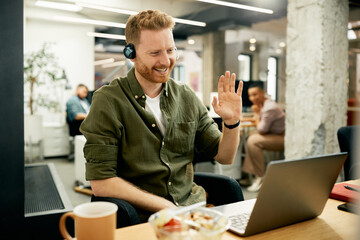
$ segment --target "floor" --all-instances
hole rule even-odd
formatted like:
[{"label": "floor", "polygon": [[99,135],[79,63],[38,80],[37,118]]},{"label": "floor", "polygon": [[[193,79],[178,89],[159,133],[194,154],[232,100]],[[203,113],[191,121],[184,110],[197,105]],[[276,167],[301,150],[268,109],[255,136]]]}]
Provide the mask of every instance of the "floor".
[{"label": "floor", "polygon": [[53,163],[66,191],[69,198],[73,206],[74,207],[78,205],[83,203],[90,202],[90,196],[85,194],[79,193],[74,190],[75,184],[75,174],[74,161],[70,161],[66,158],[48,158],[50,159],[45,159],[45,162],[49,163]]},{"label": "floor", "polygon": [[[82,193],[79,193],[74,190],[75,182],[75,174],[74,161],[70,161],[66,158],[49,158],[44,161],[48,163],[53,163],[66,191],[71,202],[73,206],[74,207],[78,205],[83,203],[90,202],[90,196]],[[256,198],[257,194],[257,193],[248,192],[245,187],[242,188],[245,200],[249,199]]]}]

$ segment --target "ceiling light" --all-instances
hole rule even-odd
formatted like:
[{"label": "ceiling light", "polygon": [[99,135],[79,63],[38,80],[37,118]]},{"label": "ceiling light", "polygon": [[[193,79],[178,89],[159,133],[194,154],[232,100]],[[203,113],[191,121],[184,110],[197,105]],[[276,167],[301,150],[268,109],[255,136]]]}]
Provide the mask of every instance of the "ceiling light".
[{"label": "ceiling light", "polygon": [[83,8],[80,6],[75,5],[73,4],[59,3],[55,2],[41,1],[36,1],[35,5],[41,7],[50,8],[75,12],[81,11]]},{"label": "ceiling light", "polygon": [[285,42],[281,42],[280,41],[279,46],[283,48],[284,47],[286,46]]},{"label": "ceiling light", "polygon": [[189,45],[194,45],[195,44],[195,40],[193,39],[189,39],[188,42]]},{"label": "ceiling light", "polygon": [[204,22],[202,22],[190,20],[175,18],[172,19],[175,21],[175,22],[189,25],[197,26],[202,27],[206,27],[206,23]]},{"label": "ceiling light", "polygon": [[248,40],[250,41],[248,42],[252,43],[256,43],[256,39],[254,38],[252,38]]},{"label": "ceiling light", "polygon": [[79,1],[76,5],[87,8],[95,9],[100,10],[111,12],[113,12],[128,15],[134,15],[138,13],[139,12],[127,10],[115,8],[102,6],[98,5],[89,4],[80,2]]},{"label": "ceiling light", "polygon": [[110,64],[105,64],[100,67],[104,68],[107,68],[119,66],[124,65],[127,63],[124,61],[116,61],[118,62],[108,63]]},{"label": "ceiling light", "polygon": [[[78,2],[77,5],[80,6],[87,8],[95,9],[109,12],[113,12],[128,15],[135,15],[139,12],[127,10],[116,8],[108,7],[97,5],[82,3]],[[177,18],[173,18],[175,22],[185,24],[196,26],[205,27],[207,23],[203,22],[196,21],[190,20]]]},{"label": "ceiling light", "polygon": [[256,45],[253,43],[251,43],[249,47],[250,52],[251,51],[255,51],[256,49]]},{"label": "ceiling light", "polygon": [[126,39],[124,35],[110,34],[101,33],[91,32],[87,32],[88,37],[89,36],[103,38],[113,39],[126,40]]},{"label": "ceiling light", "polygon": [[58,21],[67,22],[79,23],[97,25],[106,26],[110,27],[125,28],[126,24],[120,23],[111,22],[105,21],[94,20],[85,18],[79,18],[60,16],[54,16],[54,18],[53,19]]},{"label": "ceiling light", "polygon": [[94,66],[106,64],[111,63],[112,63],[116,60],[113,58],[109,58],[107,59],[99,60],[94,62]]},{"label": "ceiling light", "polygon": [[197,0],[197,1],[209,3],[219,5],[236,8],[242,9],[259,12],[270,14],[273,14],[273,10],[261,8],[245,5],[233,3],[223,1],[213,0]]}]

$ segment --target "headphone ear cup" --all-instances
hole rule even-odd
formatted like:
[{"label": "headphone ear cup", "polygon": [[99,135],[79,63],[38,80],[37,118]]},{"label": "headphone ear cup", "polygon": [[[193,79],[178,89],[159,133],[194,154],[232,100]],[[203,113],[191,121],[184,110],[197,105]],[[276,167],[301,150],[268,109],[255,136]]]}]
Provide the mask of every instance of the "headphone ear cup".
[{"label": "headphone ear cup", "polygon": [[130,43],[126,45],[123,51],[124,54],[126,58],[130,59],[134,59],[136,57],[136,53],[134,45],[131,43]]}]

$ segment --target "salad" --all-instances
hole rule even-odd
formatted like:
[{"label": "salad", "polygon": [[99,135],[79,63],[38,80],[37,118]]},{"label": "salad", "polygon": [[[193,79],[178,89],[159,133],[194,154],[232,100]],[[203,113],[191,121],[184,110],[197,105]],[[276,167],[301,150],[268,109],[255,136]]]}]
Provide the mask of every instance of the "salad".
[{"label": "salad", "polygon": [[222,234],[227,230],[229,226],[229,220],[220,213],[209,208],[198,208],[180,215],[175,216],[169,219],[168,214],[166,209],[152,215],[149,219],[149,221],[153,227],[157,236],[158,240],[181,239],[197,240],[208,239],[220,239]]}]

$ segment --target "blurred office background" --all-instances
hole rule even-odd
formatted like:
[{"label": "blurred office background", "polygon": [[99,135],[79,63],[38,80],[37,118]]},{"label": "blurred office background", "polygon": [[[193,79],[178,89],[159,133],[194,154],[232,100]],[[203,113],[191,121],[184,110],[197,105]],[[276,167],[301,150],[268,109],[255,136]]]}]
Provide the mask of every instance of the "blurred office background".
[{"label": "blurred office background", "polygon": [[[89,86],[90,94],[116,77],[125,76],[132,65],[124,56],[122,52],[125,45],[124,26],[129,16],[141,10],[158,9],[176,18],[174,36],[179,55],[172,77],[190,86],[206,106],[210,107],[210,99],[217,90],[218,77],[227,70],[236,73],[237,79],[245,82],[262,81],[268,95],[279,103],[287,114],[284,158],[288,159],[340,152],[336,134],[339,127],[359,124],[360,102],[360,1],[342,0],[313,0],[309,1],[295,0],[234,0],[223,2],[225,6],[201,0],[154,0],[148,1],[102,0],[81,1],[69,0],[58,0],[39,1],[33,0],[15,1],[5,0],[0,3],[0,15],[1,71],[2,131],[1,147],[5,149],[2,157],[1,188],[5,190],[2,195],[1,210],[6,205],[18,209],[9,220],[2,216],[2,222],[8,222],[13,229],[19,219],[23,222],[25,193],[24,174],[24,164],[55,164],[55,174],[60,176],[58,186],[63,187],[70,203],[69,208],[90,199],[88,195],[74,191],[76,161],[68,158],[75,153],[75,138],[70,136],[65,116],[65,103],[74,93],[77,85],[81,83]],[[39,76],[38,83],[31,89],[29,80],[24,82],[25,66],[39,51],[45,61],[55,63],[46,67],[56,77]],[[221,169],[214,166],[213,171],[228,174],[238,179],[242,168]],[[244,113],[249,113],[250,103],[244,98]],[[30,109],[30,96],[33,96],[34,106]]]}]

